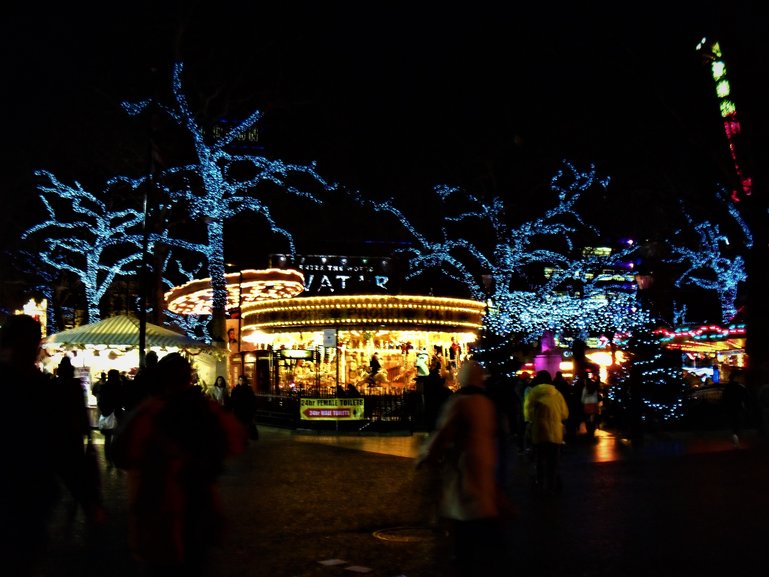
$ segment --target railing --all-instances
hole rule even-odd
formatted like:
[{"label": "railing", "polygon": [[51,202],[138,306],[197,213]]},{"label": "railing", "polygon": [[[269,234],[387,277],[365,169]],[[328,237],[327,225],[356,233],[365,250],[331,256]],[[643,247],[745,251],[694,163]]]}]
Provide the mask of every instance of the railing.
[{"label": "railing", "polygon": [[[417,431],[424,430],[424,405],[421,394],[412,391],[400,394],[366,394],[362,396],[364,400],[364,418],[360,420],[342,420],[336,421],[316,420],[301,420],[300,415],[300,395],[282,395],[258,394],[256,419],[258,423],[277,427],[293,429],[332,430],[350,432],[368,432],[375,433],[395,431]],[[312,398],[334,398],[330,394]]]}]

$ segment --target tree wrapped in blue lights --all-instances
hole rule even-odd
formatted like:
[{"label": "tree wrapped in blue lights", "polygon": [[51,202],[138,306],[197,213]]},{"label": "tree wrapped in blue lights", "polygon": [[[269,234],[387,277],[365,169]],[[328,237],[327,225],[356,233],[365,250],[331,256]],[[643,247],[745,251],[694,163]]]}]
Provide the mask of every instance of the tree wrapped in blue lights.
[{"label": "tree wrapped in blue lights", "polygon": [[[231,153],[232,145],[256,126],[262,115],[260,111],[253,112],[242,121],[224,130],[208,131],[197,122],[182,88],[183,64],[177,63],[174,67],[172,85],[174,106],[156,105],[187,133],[193,145],[195,161],[185,165],[167,168],[152,176],[153,183],[173,205],[184,207],[193,221],[204,223],[206,234],[205,242],[201,244],[213,290],[212,305],[212,336],[215,341],[224,342],[224,320],[227,294],[225,277],[224,234],[225,222],[246,211],[258,215],[265,219],[271,232],[282,236],[288,243],[291,254],[295,254],[294,237],[274,220],[268,203],[256,195],[258,190],[278,190],[320,204],[321,198],[291,183],[304,178],[308,185],[319,186],[322,191],[329,191],[335,188],[317,173],[315,163],[307,165],[293,164],[256,155]],[[124,109],[131,115],[137,115],[147,110],[152,101],[147,100],[137,103],[124,103]],[[147,185],[150,177],[123,180],[136,188]]]},{"label": "tree wrapped in blue lights", "polygon": [[[644,421],[658,424],[679,422],[684,415],[684,397],[686,386],[683,375],[681,352],[666,350],[652,332],[652,327],[648,326],[641,330],[637,330],[628,342],[627,349],[632,354],[631,367],[637,373],[639,391],[643,406],[641,410]],[[629,378],[618,383],[618,388],[612,392],[616,397],[628,397],[622,393],[632,385]],[[630,410],[628,406],[623,408]]]},{"label": "tree wrapped in blue lights", "polygon": [[135,275],[141,262],[141,235],[139,234],[143,216],[139,211],[131,208],[113,209],[101,197],[110,198],[110,184],[98,197],[84,189],[78,181],[71,186],[64,183],[48,171],[40,170],[34,174],[44,179],[37,187],[49,218],[24,232],[22,238],[40,237],[39,256],[43,262],[54,269],[71,273],[80,280],[84,288],[89,323],[100,321],[100,302],[116,277]]},{"label": "tree wrapped in blue lights", "polygon": [[716,292],[720,306],[721,320],[725,324],[731,321],[737,312],[736,304],[740,285],[746,281],[747,276],[744,258],[738,253],[742,250],[748,251],[754,245],[751,232],[735,204],[724,200],[724,192],[720,196],[723,205],[736,224],[741,237],[734,243],[730,242],[729,236],[721,231],[719,224],[706,221],[696,223],[690,214],[683,210],[689,229],[676,231],[679,237],[691,232],[695,233],[699,241],[696,248],[672,243],[670,248],[672,255],[668,262],[686,267],[676,281],[676,286],[691,285]]},{"label": "tree wrapped in blue lights", "polygon": [[490,357],[509,358],[509,341],[514,336],[525,341],[537,340],[546,330],[559,334],[569,333],[578,334],[598,330],[629,330],[639,323],[648,321],[648,316],[635,299],[635,286],[630,278],[622,290],[611,291],[601,286],[607,277],[601,272],[621,268],[633,248],[627,247],[615,252],[596,254],[577,250],[577,238],[598,237],[598,230],[584,221],[575,206],[583,194],[594,187],[604,192],[609,183],[608,179],[598,177],[594,167],[582,173],[566,161],[550,181],[550,188],[558,202],[541,217],[511,226],[512,217],[501,198],[496,196],[487,201],[449,186],[434,187],[442,205],[440,235],[436,241],[422,233],[391,200],[379,203],[358,197],[359,201],[376,211],[392,215],[407,231],[413,240],[412,246],[400,250],[408,256],[409,269],[405,278],[409,279],[435,268],[467,288],[471,297],[489,303],[484,319],[482,347]]}]

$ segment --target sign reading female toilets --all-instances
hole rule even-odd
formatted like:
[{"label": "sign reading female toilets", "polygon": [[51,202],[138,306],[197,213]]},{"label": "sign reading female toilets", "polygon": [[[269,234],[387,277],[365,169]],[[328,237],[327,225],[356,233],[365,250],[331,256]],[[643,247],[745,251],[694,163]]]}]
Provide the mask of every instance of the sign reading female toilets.
[{"label": "sign reading female toilets", "polygon": [[302,398],[300,402],[300,418],[303,420],[362,420],[364,417],[364,398]]}]

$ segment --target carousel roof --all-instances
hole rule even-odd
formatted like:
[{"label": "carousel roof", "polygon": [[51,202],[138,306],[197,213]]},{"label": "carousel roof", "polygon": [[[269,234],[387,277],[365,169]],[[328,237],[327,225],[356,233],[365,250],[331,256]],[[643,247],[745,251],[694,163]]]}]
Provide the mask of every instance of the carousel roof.
[{"label": "carousel roof", "polygon": [[[140,321],[135,317],[124,315],[119,315],[94,323],[73,328],[50,335],[43,340],[43,348],[59,348],[64,347],[81,348],[87,345],[125,346],[139,346]],[[194,340],[185,335],[164,327],[146,322],[146,347],[176,347],[182,349],[208,349],[212,346]]]},{"label": "carousel roof", "polygon": [[[304,289],[304,274],[298,270],[269,268],[259,270],[249,269],[238,272],[225,274],[227,293],[226,309],[231,309],[259,301],[290,298],[299,295]],[[179,314],[210,314],[213,291],[210,278],[192,280],[165,293],[166,302],[169,310]]]},{"label": "carousel roof", "polygon": [[733,323],[727,326],[722,326],[717,324],[684,326],[672,329],[659,328],[654,332],[660,340],[661,345],[669,349],[676,349],[685,352],[713,352],[734,351],[744,349],[746,337],[745,323]]}]

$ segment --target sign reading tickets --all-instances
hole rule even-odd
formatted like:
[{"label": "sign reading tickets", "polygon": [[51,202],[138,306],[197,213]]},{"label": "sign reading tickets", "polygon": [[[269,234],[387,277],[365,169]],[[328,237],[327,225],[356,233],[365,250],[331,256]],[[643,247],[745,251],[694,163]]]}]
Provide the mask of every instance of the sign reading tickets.
[{"label": "sign reading tickets", "polygon": [[302,398],[300,401],[300,418],[303,420],[362,420],[364,417],[364,398]]}]

